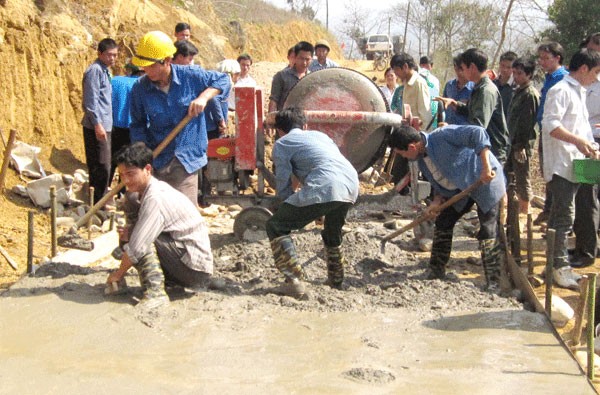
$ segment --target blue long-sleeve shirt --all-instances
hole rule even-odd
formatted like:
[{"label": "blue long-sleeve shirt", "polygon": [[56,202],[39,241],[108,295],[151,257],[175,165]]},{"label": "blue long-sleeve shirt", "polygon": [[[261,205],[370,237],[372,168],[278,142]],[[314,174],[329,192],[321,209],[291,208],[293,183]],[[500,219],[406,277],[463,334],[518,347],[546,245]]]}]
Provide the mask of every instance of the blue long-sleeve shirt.
[{"label": "blue long-sleeve shirt", "polygon": [[[277,140],[273,149],[273,159],[276,169],[277,196],[289,204],[301,207],[310,205],[335,201],[354,203],[358,195],[359,187],[358,175],[351,163],[342,155],[334,141],[324,133],[317,131],[305,131],[296,128]],[[291,177],[293,173],[303,185],[298,192],[294,192],[292,188]]]},{"label": "blue long-sleeve shirt", "polygon": [[224,100],[222,101],[217,98],[212,98],[207,104],[204,112],[205,114],[205,122],[207,131],[213,131],[218,129],[219,122],[223,120],[227,121],[229,107],[228,104],[228,100]]},{"label": "blue long-sleeve shirt", "polygon": [[[447,82],[444,88],[443,97],[452,98],[466,104],[470,98],[475,85],[472,81],[468,81],[460,90],[458,87],[458,81],[456,78]],[[453,108],[449,107],[445,109],[445,121],[449,124],[469,125],[468,119],[465,115],[458,114]]]},{"label": "blue long-sleeve shirt", "polygon": [[[189,104],[208,88],[215,88],[221,92],[215,97],[222,99],[229,94],[230,80],[226,74],[214,71],[207,71],[198,66],[184,66],[171,64],[171,81],[168,93],[163,92],[146,76],[140,77],[133,87],[131,98],[131,114],[130,133],[132,142],[142,141],[152,149],[156,148],[179,122],[187,115]],[[174,140],[154,159],[153,166],[157,169],[163,168],[176,156],[189,174],[193,173],[203,167],[207,162],[206,152],[208,143],[206,130],[204,113],[202,113],[187,124]]]},{"label": "blue long-sleeve shirt", "polygon": [[108,67],[98,59],[93,64],[88,67],[84,73],[82,82],[83,90],[83,97],[82,104],[84,115],[81,123],[85,128],[94,129],[97,124],[101,124],[108,133],[112,130],[112,89],[110,79],[110,73]]},{"label": "blue long-sleeve shirt", "polygon": [[541,90],[540,103],[538,108],[537,117],[537,121],[540,128],[543,117],[544,106],[546,99],[547,94],[550,89],[557,83],[563,79],[568,73],[564,66],[562,66],[552,73],[547,73],[545,79],[543,86]]},{"label": "blue long-sleeve shirt", "polygon": [[[424,157],[418,158],[419,167],[424,176],[430,181],[435,192],[448,198],[465,189],[477,181],[480,177],[482,166],[480,154],[484,148],[491,148],[491,144],[485,129],[479,126],[471,125],[450,125],[435,130],[429,134],[421,133],[425,143],[427,157],[437,169],[456,189],[452,190],[446,189],[440,184],[441,180],[433,175],[434,169],[429,168]],[[497,174],[490,183],[482,185],[469,195],[483,212],[487,212],[500,201],[505,192],[505,180],[501,165],[490,151],[489,156],[490,167]],[[459,211],[465,207],[467,199],[455,203],[454,207]]]},{"label": "blue long-sleeve shirt", "polygon": [[130,112],[130,97],[132,88],[138,78],[137,76],[116,76],[111,79],[112,92],[113,127],[128,128],[131,121]]}]

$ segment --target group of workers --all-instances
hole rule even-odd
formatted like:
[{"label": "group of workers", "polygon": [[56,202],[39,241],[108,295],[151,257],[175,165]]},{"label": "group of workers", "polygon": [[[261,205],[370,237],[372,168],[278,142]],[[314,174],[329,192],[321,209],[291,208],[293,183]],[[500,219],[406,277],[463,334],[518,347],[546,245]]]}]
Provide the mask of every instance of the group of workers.
[{"label": "group of workers", "polygon": [[[424,56],[419,70],[410,54],[393,55],[389,69],[403,84],[393,89],[391,81],[387,86],[393,110],[404,115],[407,108],[422,121],[420,131],[408,125],[393,129],[388,144],[401,158],[418,161],[421,174],[432,183],[433,196],[426,213],[436,220],[428,279],[445,279],[455,223],[476,204],[480,224],[479,239],[487,290],[499,292],[500,250],[498,239],[500,204],[506,193],[505,168],[515,170],[522,211],[527,212],[530,198],[529,165],[537,128],[541,123],[545,178],[553,198],[548,225],[557,231],[555,250],[555,279],[559,286],[575,287],[577,279],[567,259],[566,237],[573,223],[574,200],[580,185],[573,178],[572,159],[597,156],[585,102],[585,87],[597,83],[600,61],[596,46],[600,35],[592,35],[585,48],[574,54],[563,82],[542,90],[541,102],[531,83],[536,62],[508,54],[501,59],[500,78],[490,81],[486,54],[475,48],[467,50],[455,59],[456,80],[448,82],[441,97],[439,82],[431,72],[432,62]],[[166,281],[194,289],[206,289],[214,266],[206,225],[198,211],[198,172],[207,165],[208,124],[223,128],[219,118],[211,120],[209,108],[227,103],[234,80],[225,73],[205,70],[191,61],[198,51],[189,41],[190,25],[177,24],[175,44],[168,35],[157,31],[147,33],[139,42],[130,65],[144,74],[132,82],[129,94],[129,138],[113,156],[110,150],[113,128],[110,69],[118,55],[117,45],[111,38],[100,41],[97,61],[84,73],[84,138],[91,185],[96,187],[97,202],[107,190],[113,162],[128,190],[125,207],[128,225],[119,229],[123,251],[120,268],[109,275],[107,282],[119,282],[131,266],[137,268],[145,295],[139,304],[152,309],[169,303],[164,288]],[[325,247],[328,277],[327,285],[342,289],[345,261],[342,251],[342,230],[348,211],[357,199],[359,185],[357,172],[325,133],[305,130],[306,120],[301,109],[284,106],[287,93],[305,74],[338,65],[327,58],[331,46],[322,40],[313,45],[302,40],[288,51],[289,65],[274,75],[268,111],[276,111],[275,126],[278,136],[272,151],[278,197],[283,201],[266,226],[276,266],[285,277],[284,292],[301,300],[306,295],[304,275],[289,233],[323,217],[322,239]],[[248,74],[253,59],[243,54],[235,67],[222,62],[224,70],[248,87],[257,84]],[[480,179],[482,185],[461,201],[439,212],[438,205]],[[191,118],[175,139],[153,158],[152,151],[185,116]],[[554,43],[538,48],[542,66],[546,55],[557,57],[562,65],[562,54],[553,52],[559,45]],[[445,110],[452,125],[438,122],[437,113]],[[551,80],[553,71],[543,66]]]}]

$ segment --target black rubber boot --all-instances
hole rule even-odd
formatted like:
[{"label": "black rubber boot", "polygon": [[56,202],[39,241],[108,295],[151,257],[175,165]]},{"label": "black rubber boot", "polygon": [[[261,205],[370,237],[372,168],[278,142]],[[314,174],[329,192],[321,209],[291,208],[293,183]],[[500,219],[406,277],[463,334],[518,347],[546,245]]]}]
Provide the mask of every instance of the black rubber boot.
[{"label": "black rubber boot", "polygon": [[344,267],[347,263],[341,251],[341,246],[333,247],[327,247],[326,245],[325,249],[327,264],[328,277],[327,284],[333,288],[337,289],[341,289],[344,278]]},{"label": "black rubber boot", "polygon": [[446,271],[445,269],[450,257],[452,245],[453,231],[451,230],[442,230],[435,228],[434,231],[431,255],[429,264],[430,270],[427,276],[428,280],[439,279],[443,280],[446,279]]},{"label": "black rubber boot", "polygon": [[484,272],[486,280],[486,289],[491,292],[500,292],[500,272],[501,264],[500,245],[496,239],[485,239],[479,241],[479,245],[481,254]]}]

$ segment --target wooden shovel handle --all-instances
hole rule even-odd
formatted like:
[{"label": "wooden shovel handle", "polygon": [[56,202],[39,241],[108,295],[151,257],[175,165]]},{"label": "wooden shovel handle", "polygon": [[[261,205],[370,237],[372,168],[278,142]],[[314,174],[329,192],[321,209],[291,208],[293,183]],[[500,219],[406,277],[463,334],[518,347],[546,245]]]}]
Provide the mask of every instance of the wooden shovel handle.
[{"label": "wooden shovel handle", "polygon": [[[468,196],[472,192],[483,184],[483,183],[480,179],[465,189],[438,206],[438,209],[440,212],[464,198]],[[382,239],[382,244],[394,238],[424,222],[430,218],[430,215],[423,214],[418,217],[414,220],[408,224],[390,234],[386,236]]]}]

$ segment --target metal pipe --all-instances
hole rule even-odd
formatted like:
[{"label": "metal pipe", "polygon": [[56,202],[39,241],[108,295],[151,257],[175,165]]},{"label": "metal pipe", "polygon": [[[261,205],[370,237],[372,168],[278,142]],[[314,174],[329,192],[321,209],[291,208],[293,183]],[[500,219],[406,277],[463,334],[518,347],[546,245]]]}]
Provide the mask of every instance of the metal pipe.
[{"label": "metal pipe", "polygon": [[50,209],[51,217],[51,257],[54,258],[57,254],[57,221],[56,223],[57,215],[57,199],[56,186],[52,185],[50,188],[49,195],[50,193],[51,211]]},{"label": "metal pipe", "polygon": [[[380,112],[354,111],[321,111],[311,110],[304,113],[308,122],[319,123],[342,124],[376,124],[394,126],[399,126],[407,124],[401,115],[392,113]],[[270,112],[265,119],[265,123],[270,127],[274,126],[276,112]]]},{"label": "metal pipe", "polygon": [[545,281],[546,285],[545,296],[545,310],[547,315],[551,320],[551,306],[552,292],[553,280],[554,248],[556,233],[555,229],[548,229],[546,237],[547,242],[546,253],[546,258]]}]

